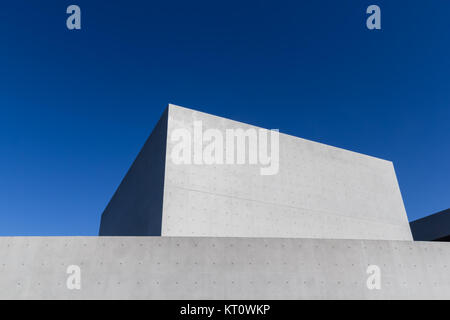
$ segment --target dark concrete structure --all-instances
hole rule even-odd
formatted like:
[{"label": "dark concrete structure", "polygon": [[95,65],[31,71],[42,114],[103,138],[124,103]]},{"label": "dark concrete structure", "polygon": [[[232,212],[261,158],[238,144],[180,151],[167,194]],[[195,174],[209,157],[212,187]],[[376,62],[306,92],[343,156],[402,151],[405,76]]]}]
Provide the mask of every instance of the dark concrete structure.
[{"label": "dark concrete structure", "polygon": [[410,222],[410,225],[414,240],[419,241],[443,241],[450,242],[450,208],[423,218]]},{"label": "dark concrete structure", "polygon": [[168,122],[168,109],[166,109],[134,162],[104,211],[101,218],[101,222],[99,236],[160,236],[161,232],[163,197],[166,157],[167,124]]}]

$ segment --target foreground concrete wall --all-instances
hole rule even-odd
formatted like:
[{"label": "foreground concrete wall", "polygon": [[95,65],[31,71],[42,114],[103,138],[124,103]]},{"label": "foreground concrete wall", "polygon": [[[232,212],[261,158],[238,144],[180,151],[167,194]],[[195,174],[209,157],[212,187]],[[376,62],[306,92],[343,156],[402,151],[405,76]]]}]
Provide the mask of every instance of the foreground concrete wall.
[{"label": "foreground concrete wall", "polygon": [[279,136],[279,174],[264,176],[260,174],[261,165],[221,165],[175,164],[171,158],[172,150],[179,143],[171,139],[174,131],[183,128],[193,134],[193,121],[202,122],[203,130],[216,129],[225,134],[226,129],[260,129],[253,126],[181,107],[169,105],[169,114],[162,232],[162,236],[222,236],[245,237],[280,237],[413,240],[392,162],[329,146],[284,134]]},{"label": "foreground concrete wall", "polygon": [[[0,299],[312,299],[450,299],[450,247],[448,243],[430,242],[303,239],[251,238],[223,238],[191,237],[185,238],[157,237],[4,237],[0,239]],[[68,275],[66,271],[69,265],[78,265],[81,270],[81,290],[68,290],[66,284]],[[369,265],[378,265],[381,271],[381,290],[369,290],[366,285],[369,276],[366,272]]]},{"label": "foreground concrete wall", "polygon": [[106,208],[102,215],[99,234],[102,236],[127,236],[131,235],[138,236],[150,235],[155,236],[161,235],[162,214],[166,149],[168,110],[166,110],[157,124]]}]

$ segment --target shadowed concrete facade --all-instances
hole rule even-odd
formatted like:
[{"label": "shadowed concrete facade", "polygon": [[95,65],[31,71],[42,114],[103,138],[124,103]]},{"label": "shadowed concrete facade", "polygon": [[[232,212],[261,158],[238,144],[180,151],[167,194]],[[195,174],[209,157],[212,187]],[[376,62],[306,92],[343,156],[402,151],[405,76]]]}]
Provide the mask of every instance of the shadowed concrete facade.
[{"label": "shadowed concrete facade", "polygon": [[450,209],[447,209],[411,222],[410,225],[414,240],[419,241],[450,241]]},{"label": "shadowed concrete facade", "polygon": [[158,122],[153,131],[104,211],[102,215],[99,234],[101,235],[128,236],[132,235],[137,236],[156,236],[161,235],[162,207],[164,184],[165,163],[168,113],[167,109]]},{"label": "shadowed concrete facade", "polygon": [[[277,174],[264,176],[260,174],[260,166],[248,164],[214,164],[210,165],[186,164],[174,164],[171,155],[178,142],[172,138],[174,131],[182,128],[194,135],[193,122],[201,122],[204,130],[215,129],[224,133],[228,129],[261,129],[253,126],[170,104],[161,121],[167,123],[167,133],[161,132],[165,127],[161,125],[154,130],[160,134],[152,134],[103,214],[100,235],[151,235],[174,236],[322,238],[359,239],[412,240],[410,229],[392,162],[329,146],[284,134],[279,134],[279,170]],[[156,143],[161,151],[166,144],[165,155],[157,155],[152,151],[146,151]],[[150,181],[149,169],[157,176],[156,183]],[[153,205],[149,207],[146,196],[153,197]],[[159,223],[159,225],[149,227],[148,223]],[[154,197],[155,189],[159,197]],[[134,230],[130,225],[138,225]],[[145,218],[146,213],[152,219]]]},{"label": "shadowed concrete facade", "polygon": [[[253,238],[162,237],[2,237],[0,241],[0,299],[450,299],[450,247],[447,243],[429,242],[349,240]],[[81,290],[69,290],[66,285],[68,277],[66,270],[69,265],[78,265],[81,270]],[[367,269],[370,264],[379,266],[381,273],[381,290],[369,290],[366,284],[368,278]]]}]

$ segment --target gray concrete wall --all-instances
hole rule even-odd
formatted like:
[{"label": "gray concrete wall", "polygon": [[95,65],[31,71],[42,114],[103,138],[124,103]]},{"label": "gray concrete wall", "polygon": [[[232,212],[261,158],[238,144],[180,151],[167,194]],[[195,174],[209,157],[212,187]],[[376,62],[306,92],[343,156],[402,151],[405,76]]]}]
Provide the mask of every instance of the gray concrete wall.
[{"label": "gray concrete wall", "polygon": [[131,235],[136,236],[154,236],[161,235],[163,197],[166,147],[167,132],[168,110],[166,110],[159,121],[134,162],[107,206],[102,215],[99,234],[102,236],[127,236]]},{"label": "gray concrete wall", "polygon": [[[448,243],[395,241],[342,240],[256,238],[161,237],[1,237],[0,242],[0,299],[313,299],[450,299],[450,247]],[[66,284],[68,276],[66,272],[68,265],[78,265],[81,270],[81,290],[68,290]],[[381,290],[368,290],[366,283],[369,276],[366,272],[369,265],[378,265],[381,272]]]},{"label": "gray concrete wall", "polygon": [[196,165],[174,164],[170,157],[173,147],[179,142],[171,142],[171,136],[174,130],[184,128],[193,132],[193,121],[202,121],[204,129],[218,129],[225,134],[226,129],[248,129],[257,127],[181,107],[169,105],[168,140],[162,230],[162,236],[211,236],[258,237],[315,238],[413,240],[392,162],[329,146],[280,133],[279,146],[280,150],[279,173],[271,176],[261,176],[259,165]]}]

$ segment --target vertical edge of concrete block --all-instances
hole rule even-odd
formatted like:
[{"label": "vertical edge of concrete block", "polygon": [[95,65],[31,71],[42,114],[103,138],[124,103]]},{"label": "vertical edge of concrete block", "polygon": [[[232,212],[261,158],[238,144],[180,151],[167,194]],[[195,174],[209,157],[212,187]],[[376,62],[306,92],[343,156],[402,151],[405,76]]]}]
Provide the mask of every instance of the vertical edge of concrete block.
[{"label": "vertical edge of concrete block", "polygon": [[401,191],[400,186],[394,164],[392,161],[388,161],[392,169],[392,173],[394,180],[395,185],[398,191],[401,205],[404,213],[403,215],[404,221],[406,232],[405,238],[403,240],[413,241],[413,236],[408,217],[404,202],[403,196]]}]

